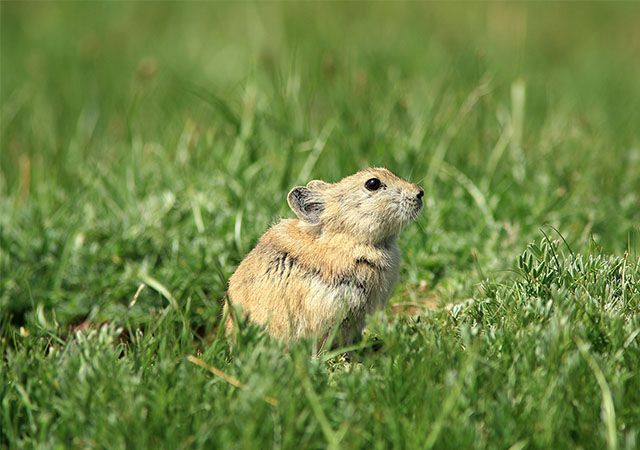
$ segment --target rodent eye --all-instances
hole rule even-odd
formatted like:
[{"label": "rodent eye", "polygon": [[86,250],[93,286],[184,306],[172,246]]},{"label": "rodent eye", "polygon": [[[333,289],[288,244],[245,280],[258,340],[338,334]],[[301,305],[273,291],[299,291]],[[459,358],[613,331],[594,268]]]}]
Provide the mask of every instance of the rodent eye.
[{"label": "rodent eye", "polygon": [[367,180],[365,184],[365,188],[370,191],[373,191],[378,190],[381,186],[381,181],[377,178],[372,178],[368,180]]}]

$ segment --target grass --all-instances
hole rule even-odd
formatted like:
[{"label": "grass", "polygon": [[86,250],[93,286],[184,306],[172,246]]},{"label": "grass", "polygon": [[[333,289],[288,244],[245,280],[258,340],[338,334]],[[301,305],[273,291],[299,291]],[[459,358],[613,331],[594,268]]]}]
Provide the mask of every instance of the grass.
[{"label": "grass", "polygon": [[[1,2],[0,243],[0,447],[17,448],[227,448],[638,448],[640,438],[640,60],[639,7],[634,4],[425,4],[27,3]],[[313,357],[311,342],[300,342],[287,349],[251,326],[243,329],[236,346],[230,346],[219,328],[220,301],[232,270],[272,221],[289,214],[284,197],[290,187],[316,177],[332,181],[369,165],[382,165],[426,187],[426,208],[418,223],[402,234],[402,277],[387,311],[373,317],[353,363],[329,353]]]}]

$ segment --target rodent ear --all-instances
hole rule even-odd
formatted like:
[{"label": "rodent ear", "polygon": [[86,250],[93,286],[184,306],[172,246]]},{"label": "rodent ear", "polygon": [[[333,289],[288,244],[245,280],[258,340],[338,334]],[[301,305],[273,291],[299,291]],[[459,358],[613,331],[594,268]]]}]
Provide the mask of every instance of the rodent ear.
[{"label": "rodent ear", "polygon": [[320,215],[324,208],[323,200],[315,193],[308,188],[299,186],[292,189],[287,196],[287,200],[290,207],[298,217],[300,219],[311,224],[318,224],[320,221]]}]

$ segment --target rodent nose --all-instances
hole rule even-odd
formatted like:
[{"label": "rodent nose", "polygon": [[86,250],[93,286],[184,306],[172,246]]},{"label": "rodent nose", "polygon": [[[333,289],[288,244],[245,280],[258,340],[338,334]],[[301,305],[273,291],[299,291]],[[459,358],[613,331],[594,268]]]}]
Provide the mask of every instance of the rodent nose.
[{"label": "rodent nose", "polygon": [[420,189],[417,195],[418,200],[419,199],[423,199],[422,198],[424,195],[424,190],[422,189]]}]

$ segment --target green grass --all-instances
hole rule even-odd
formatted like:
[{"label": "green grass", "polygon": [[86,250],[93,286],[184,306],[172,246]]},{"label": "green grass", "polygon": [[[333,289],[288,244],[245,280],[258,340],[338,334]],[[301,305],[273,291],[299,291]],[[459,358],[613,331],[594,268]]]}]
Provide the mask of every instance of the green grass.
[{"label": "green grass", "polygon": [[[637,448],[640,444],[640,130],[640,7],[636,4],[405,4],[47,3],[1,2],[0,113],[0,447],[19,448],[514,448]],[[388,310],[371,318],[367,335],[351,363],[329,353],[314,357],[309,341],[286,347],[248,326],[232,347],[219,328],[220,300],[233,269],[273,220],[290,215],[284,198],[290,187],[316,177],[334,181],[365,166],[384,166],[426,187],[426,208],[419,221],[401,236],[402,275]],[[187,359],[190,355],[240,381],[239,389]]]}]

